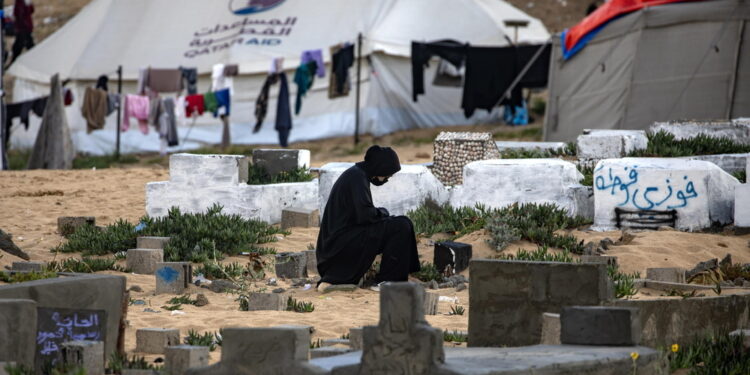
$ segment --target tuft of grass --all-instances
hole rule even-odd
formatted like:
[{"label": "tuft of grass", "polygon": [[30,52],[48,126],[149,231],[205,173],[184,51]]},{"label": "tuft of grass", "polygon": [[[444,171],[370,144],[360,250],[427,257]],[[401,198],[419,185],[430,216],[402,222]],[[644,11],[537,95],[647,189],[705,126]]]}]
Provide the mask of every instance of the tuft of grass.
[{"label": "tuft of grass", "polygon": [[293,170],[281,172],[275,175],[270,175],[262,166],[250,165],[249,168],[247,184],[252,185],[274,184],[279,183],[305,182],[313,180],[314,176],[310,174],[308,169],[303,167],[297,168]]},{"label": "tuft of grass", "polygon": [[56,272],[46,270],[41,272],[32,271],[28,272],[18,272],[11,275],[10,273],[0,272],[0,281],[8,283],[18,283],[58,277]]},{"label": "tuft of grass", "polygon": [[30,147],[29,149],[15,150],[8,150],[6,154],[8,162],[8,166],[10,170],[22,170],[26,169],[32,150]]},{"label": "tuft of grass", "polygon": [[308,302],[298,301],[290,296],[287,301],[287,311],[292,311],[300,313],[310,313],[314,311],[314,306],[312,302]]},{"label": "tuft of grass", "polygon": [[488,215],[488,211],[481,205],[477,205],[473,208],[468,207],[454,208],[447,203],[439,204],[431,198],[427,198],[419,207],[414,210],[407,212],[407,216],[413,221],[416,232],[429,236],[438,233],[447,233],[451,235],[450,239],[454,239],[466,234],[482,229],[485,225],[485,220]]},{"label": "tuft of grass", "polygon": [[421,266],[420,271],[413,273],[410,275],[424,282],[428,282],[434,280],[439,282],[443,280],[443,275],[439,272],[434,264],[427,262],[421,260],[420,265]]},{"label": "tuft of grass", "polygon": [[634,280],[640,278],[640,272],[635,272],[631,274],[620,272],[618,267],[613,265],[609,265],[607,270],[609,278],[613,281],[615,289],[615,298],[627,298],[634,295],[639,291],[635,287]]},{"label": "tuft of grass", "polygon": [[648,141],[647,149],[636,150],[632,151],[628,156],[635,157],[680,157],[698,155],[729,154],[730,153],[746,153],[750,152],[750,145],[746,145],[738,143],[729,138],[724,137],[716,138],[708,136],[704,134],[699,134],[692,138],[677,140],[674,135],[662,130],[656,133],[647,133]]},{"label": "tuft of grass", "polygon": [[450,309],[449,315],[464,315],[465,312],[465,308],[462,306],[457,305],[455,306],[451,306]]},{"label": "tuft of grass", "polygon": [[209,348],[209,351],[214,351],[217,347],[217,339],[216,334],[211,332],[207,332],[200,334],[196,331],[190,329],[187,335],[184,339],[184,344],[188,345],[197,346],[205,346]]},{"label": "tuft of grass", "polygon": [[59,252],[81,252],[85,255],[102,255],[124,251],[135,248],[137,235],[134,225],[124,220],[120,219],[113,224],[106,226],[104,230],[101,230],[95,226],[85,225],[78,227],[75,232],[68,236],[68,241],[52,250]]},{"label": "tuft of grass", "polygon": [[90,273],[108,270],[126,272],[126,270],[116,264],[116,259],[102,259],[96,258],[84,257],[81,259],[70,258],[60,261],[52,261],[48,263],[47,268],[56,272]]},{"label": "tuft of grass", "polygon": [[444,330],[443,335],[443,340],[446,342],[452,342],[463,343],[468,341],[468,336],[461,332],[455,330],[451,332],[447,331],[449,330]]},{"label": "tuft of grass", "polygon": [[110,356],[109,362],[107,368],[111,371],[107,373],[121,374],[123,369],[137,369],[144,370],[151,369],[156,370],[160,369],[160,366],[155,366],[150,363],[143,357],[134,355],[131,359],[128,359],[127,355],[123,355],[117,352],[113,352]]},{"label": "tuft of grass", "polygon": [[219,263],[212,260],[204,262],[201,266],[194,268],[193,273],[194,275],[203,274],[208,280],[223,279],[235,279],[244,275],[246,271],[244,266],[237,262],[226,264]]},{"label": "tuft of grass", "polygon": [[578,171],[582,174],[584,178],[580,181],[580,184],[584,186],[593,186],[594,177],[593,179],[594,171],[594,167],[592,166],[578,165],[577,166]]},{"label": "tuft of grass", "polygon": [[731,336],[724,332],[721,332],[695,338],[692,342],[681,347],[673,346],[677,350],[661,349],[667,353],[670,363],[670,371],[673,372],[679,369],[690,369],[689,375],[733,375],[750,374],[750,349],[745,348],[743,344],[744,339],[743,335]]},{"label": "tuft of grass", "polygon": [[562,262],[571,263],[575,261],[568,250],[558,254],[550,253],[549,254],[547,246],[540,246],[535,250],[530,252],[520,248],[516,255],[510,254],[499,254],[498,259],[510,260],[531,261],[556,262]]},{"label": "tuft of grass", "polygon": [[319,338],[314,341],[311,341],[310,344],[310,349],[314,349],[321,348],[322,344],[322,340]]},{"label": "tuft of grass", "polygon": [[139,159],[133,155],[120,155],[119,159],[112,155],[106,155],[100,156],[94,155],[78,154],[73,161],[73,169],[89,169],[93,168],[100,169],[109,168],[127,164],[133,164],[138,163]]}]

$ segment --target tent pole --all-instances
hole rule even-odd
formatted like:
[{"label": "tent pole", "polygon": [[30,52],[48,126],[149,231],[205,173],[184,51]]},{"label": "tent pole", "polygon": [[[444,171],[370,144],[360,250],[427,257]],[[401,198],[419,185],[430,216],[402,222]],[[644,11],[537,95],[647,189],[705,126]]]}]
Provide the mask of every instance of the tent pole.
[{"label": "tent pole", "polygon": [[355,105],[355,126],[354,143],[356,146],[359,142],[359,133],[360,111],[360,91],[361,69],[361,56],[362,38],[362,34],[359,32],[357,42],[357,79]]},{"label": "tent pole", "polygon": [[120,146],[121,124],[121,116],[122,96],[121,98],[122,92],[122,67],[123,66],[119,65],[117,70],[118,80],[118,95],[120,98],[120,103],[118,103],[117,110],[116,133],[116,142],[115,159],[119,161],[120,155]]},{"label": "tent pole", "polygon": [[[7,138],[5,132],[9,129],[5,129],[6,107],[4,85],[4,75],[5,71],[4,69],[5,59],[0,58],[1,63],[0,64],[0,170],[4,170],[9,169],[5,139]],[[4,27],[0,26],[0,54],[5,55]],[[0,20],[4,19],[4,0],[0,0]]]}]

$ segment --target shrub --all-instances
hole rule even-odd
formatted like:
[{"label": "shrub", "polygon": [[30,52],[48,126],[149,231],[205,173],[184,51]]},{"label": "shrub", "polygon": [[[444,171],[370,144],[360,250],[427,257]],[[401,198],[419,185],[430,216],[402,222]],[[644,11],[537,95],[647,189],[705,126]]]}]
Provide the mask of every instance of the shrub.
[{"label": "shrub", "polygon": [[298,301],[290,296],[287,301],[287,311],[292,311],[300,313],[309,313],[314,311],[314,304],[310,302],[306,302]]},{"label": "shrub", "polygon": [[628,156],[635,157],[676,157],[733,153],[746,153],[750,152],[750,145],[745,145],[734,142],[732,139],[724,137],[718,138],[710,137],[704,134],[699,134],[694,137],[688,139],[676,140],[674,135],[663,130],[656,133],[648,134],[648,144],[646,149],[636,150],[632,151]]},{"label": "shrub", "polygon": [[443,334],[443,338],[445,342],[456,342],[460,343],[467,342],[468,340],[468,336],[463,333],[458,331],[453,330],[455,331],[449,332],[448,330],[444,330]]},{"label": "shrub", "polygon": [[102,230],[94,226],[88,225],[79,226],[68,238],[67,242],[57,247],[54,251],[65,252],[81,252],[85,255],[102,255],[124,251],[135,248],[137,235],[134,225],[124,220],[120,219],[113,224],[107,226]]},{"label": "shrub", "polygon": [[202,274],[206,278],[211,280],[220,279],[235,279],[244,275],[246,269],[240,263],[236,262],[224,264],[213,261],[205,261],[202,265],[195,268],[193,272],[194,275]]},{"label": "shrub", "polygon": [[410,274],[414,277],[424,282],[428,282],[434,280],[439,282],[442,281],[443,277],[434,264],[427,262],[421,260],[420,265],[421,266],[420,271]]},{"label": "shrub", "polygon": [[750,373],[750,350],[745,348],[743,344],[744,339],[742,335],[732,336],[725,333],[719,333],[696,338],[690,343],[669,354],[670,364],[670,370],[674,371],[678,369],[691,369],[689,374],[694,375],[737,375]]},{"label": "shrub", "polygon": [[206,332],[202,335],[195,331],[190,329],[187,336],[184,338],[184,342],[186,345],[199,346],[205,346],[209,348],[209,351],[214,351],[217,346],[217,342],[214,333]]},{"label": "shrub", "polygon": [[447,203],[440,205],[432,199],[428,198],[417,209],[407,212],[406,215],[413,221],[416,232],[429,236],[438,233],[450,233],[452,240],[465,234],[481,229],[485,226],[485,219],[488,213],[484,206],[478,205],[473,208],[466,207],[454,208]]},{"label": "shrub", "polygon": [[609,278],[613,281],[615,289],[615,298],[626,298],[634,295],[639,291],[635,287],[634,280],[640,278],[640,272],[635,272],[631,274],[620,272],[618,266],[609,265],[607,270]]},{"label": "shrub", "polygon": [[252,185],[273,184],[278,183],[301,182],[305,182],[310,181],[314,178],[312,174],[310,174],[308,169],[303,167],[294,169],[294,170],[281,172],[275,175],[270,175],[262,166],[250,165],[249,168],[247,184]]},{"label": "shrub", "polygon": [[465,308],[462,306],[457,306],[459,305],[455,306],[451,306],[450,309],[449,315],[464,315],[465,311]]},{"label": "shrub", "polygon": [[488,243],[494,248],[499,251],[504,249],[513,242],[517,241],[521,239],[520,231],[516,228],[508,224],[505,216],[496,215],[491,217],[487,220],[485,228],[487,229],[491,237]]},{"label": "shrub", "polygon": [[153,365],[146,360],[145,357],[142,357],[134,355],[131,359],[128,359],[127,355],[122,355],[117,352],[113,352],[110,357],[108,367],[111,373],[117,374],[121,374],[123,369],[158,369],[159,367]]},{"label": "shrub", "polygon": [[577,168],[580,173],[583,174],[583,178],[580,182],[581,185],[588,186],[593,186],[594,177],[593,179],[594,171],[594,167],[592,166],[587,166],[577,165]]}]

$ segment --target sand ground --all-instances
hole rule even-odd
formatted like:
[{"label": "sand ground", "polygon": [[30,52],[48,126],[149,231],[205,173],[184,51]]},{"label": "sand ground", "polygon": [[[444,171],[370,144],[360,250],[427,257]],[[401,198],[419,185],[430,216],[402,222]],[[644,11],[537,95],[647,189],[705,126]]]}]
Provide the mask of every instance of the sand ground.
[{"label": "sand ground", "polygon": [[[15,242],[35,260],[63,259],[77,254],[55,254],[49,251],[64,240],[57,232],[56,221],[58,216],[94,215],[99,225],[110,224],[120,218],[135,222],[145,213],[145,186],[146,182],[168,180],[168,170],[160,166],[147,168],[56,171],[0,171],[0,228],[13,234]],[[284,324],[302,324],[315,326],[314,339],[338,338],[352,327],[378,323],[378,294],[368,290],[321,295],[312,289],[290,288],[289,282],[279,281],[279,286],[284,287],[297,299],[314,303],[315,311],[311,313],[277,312],[240,312],[234,295],[215,293],[192,285],[190,293],[204,293],[211,303],[205,307],[186,306],[176,315],[161,308],[172,295],[154,295],[155,281],[154,276],[126,274],[128,286],[139,285],[144,291],[130,293],[133,299],[143,300],[147,305],[130,305],[127,317],[129,324],[126,334],[126,349],[131,355],[135,349],[135,332],[137,328],[156,327],[179,328],[184,336],[191,328],[199,332],[216,331],[225,326],[245,326],[260,327]],[[742,236],[668,231],[639,232],[630,244],[612,247],[608,254],[617,256],[623,271],[644,273],[647,267],[677,267],[690,268],[698,262],[731,254],[735,262],[750,263],[749,235]],[[461,316],[447,315],[452,305],[461,305],[468,310],[468,291],[456,292],[454,288],[437,290],[441,296],[457,298],[456,302],[439,302],[439,315],[426,317],[430,324],[443,329],[467,331],[468,313]],[[301,251],[316,240],[318,228],[292,228],[291,233],[268,245],[282,251]],[[488,235],[483,231],[477,231],[457,240],[473,244],[475,258],[490,258],[498,254],[486,242]],[[620,232],[600,232],[574,231],[575,235],[587,241],[608,237],[617,241]],[[432,240],[424,238],[419,242],[419,252],[423,259],[432,261]],[[520,241],[511,245],[505,252],[515,252],[518,248],[535,249],[534,244]],[[8,266],[19,258],[3,253],[0,259],[0,267]],[[634,298],[652,298],[662,295],[657,291],[642,291]],[[226,261],[246,262],[247,258],[235,257]],[[268,288],[263,281],[253,286],[259,289]],[[218,350],[211,355],[214,362],[219,358]],[[430,148],[412,153],[431,152]],[[147,307],[159,312],[146,312]]]}]

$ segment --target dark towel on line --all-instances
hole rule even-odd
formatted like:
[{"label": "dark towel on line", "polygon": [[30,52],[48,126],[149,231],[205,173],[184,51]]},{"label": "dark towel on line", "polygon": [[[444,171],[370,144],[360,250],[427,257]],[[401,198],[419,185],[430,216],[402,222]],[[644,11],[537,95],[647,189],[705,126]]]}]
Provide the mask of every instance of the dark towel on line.
[{"label": "dark towel on line", "polygon": [[182,82],[182,71],[179,69],[161,69],[149,68],[146,80],[145,86],[158,93],[165,92],[178,92],[183,89]]},{"label": "dark towel on line", "polygon": [[350,44],[351,45],[343,46],[339,45],[331,47],[332,62],[331,67],[331,76],[329,82],[329,98],[333,98],[348,95],[350,87],[349,68],[354,64],[354,46]]},{"label": "dark towel on line", "polygon": [[288,138],[292,125],[292,118],[289,100],[288,84],[286,74],[282,72],[283,73],[279,73],[280,85],[275,123],[275,128],[279,135],[279,144],[283,147],[288,147]]},{"label": "dark towel on line", "polygon": [[279,73],[273,73],[268,75],[266,79],[256,100],[255,109],[256,123],[253,129],[253,133],[257,133],[260,129],[267,113],[269,93],[270,87],[278,82],[279,78]]},{"label": "dark towel on line", "polygon": [[187,94],[192,95],[197,94],[197,76],[198,76],[196,68],[192,68],[180,67],[180,69],[183,81],[183,86],[187,87]]},{"label": "dark towel on line", "polygon": [[300,65],[295,72],[294,81],[297,85],[297,93],[295,103],[295,114],[299,114],[302,104],[302,98],[312,86],[314,82],[315,74],[317,70],[317,64],[314,60],[310,62]]},{"label": "dark towel on line", "polygon": [[424,86],[424,67],[428,66],[428,63],[431,57],[436,55],[449,62],[456,68],[460,68],[463,66],[467,51],[468,44],[463,44],[453,40],[440,40],[435,42],[425,43],[412,42],[411,47],[411,52],[413,101],[417,101],[418,95],[425,93]]}]

